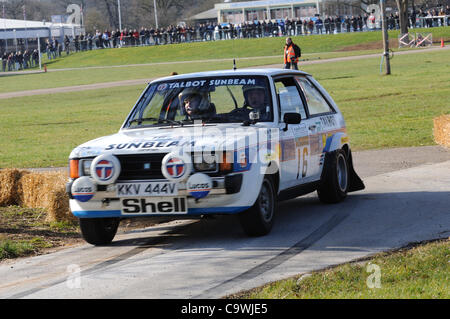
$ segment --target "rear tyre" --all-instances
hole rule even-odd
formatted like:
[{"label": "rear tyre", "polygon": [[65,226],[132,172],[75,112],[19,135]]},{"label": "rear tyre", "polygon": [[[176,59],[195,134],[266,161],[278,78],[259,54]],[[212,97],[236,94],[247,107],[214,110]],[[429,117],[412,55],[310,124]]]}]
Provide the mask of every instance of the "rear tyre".
[{"label": "rear tyre", "polygon": [[326,154],[320,185],[317,191],[320,200],[325,203],[338,203],[346,198],[349,186],[349,167],[346,154],[342,149],[340,149]]},{"label": "rear tyre", "polygon": [[253,206],[239,215],[241,225],[245,233],[249,236],[262,236],[267,234],[270,232],[274,222],[274,218],[276,211],[276,193],[273,181],[271,177],[265,176],[263,180],[259,194]]},{"label": "rear tyre", "polygon": [[106,245],[111,243],[116,234],[120,221],[120,219],[116,218],[80,218],[79,223],[83,238],[89,243],[93,245]]}]

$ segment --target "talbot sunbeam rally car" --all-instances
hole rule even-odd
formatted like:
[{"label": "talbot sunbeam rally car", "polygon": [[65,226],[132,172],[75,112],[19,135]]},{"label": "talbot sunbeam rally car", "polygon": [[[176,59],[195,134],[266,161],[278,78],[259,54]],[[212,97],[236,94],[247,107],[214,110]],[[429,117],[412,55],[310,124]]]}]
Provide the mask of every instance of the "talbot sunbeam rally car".
[{"label": "talbot sunbeam rally car", "polygon": [[67,185],[71,211],[79,220],[83,237],[89,243],[96,245],[108,244],[113,240],[121,219],[146,216],[170,216],[176,218],[187,218],[212,214],[237,214],[245,233],[251,236],[261,236],[270,232],[277,209],[277,201],[289,199],[316,191],[321,202],[334,203],[342,201],[349,192],[364,189],[364,184],[354,171],[350,146],[343,116],[331,97],[312,76],[304,72],[278,69],[255,69],[206,72],[172,76],[156,80],[149,84],[126,119],[118,133],[93,140],[79,146],[71,152],[69,160],[70,179]]}]

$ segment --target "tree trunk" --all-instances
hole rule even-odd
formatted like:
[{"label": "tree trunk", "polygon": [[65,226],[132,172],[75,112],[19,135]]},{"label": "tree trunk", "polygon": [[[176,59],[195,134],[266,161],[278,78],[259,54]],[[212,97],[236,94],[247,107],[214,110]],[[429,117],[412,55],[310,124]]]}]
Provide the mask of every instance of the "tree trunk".
[{"label": "tree trunk", "polygon": [[[112,27],[118,28],[118,17],[116,17],[115,10],[111,7],[115,6],[108,1],[110,0],[104,0],[104,4],[105,4],[109,20],[109,25]],[[105,30],[101,30],[102,33]]]},{"label": "tree trunk", "polygon": [[397,5],[399,13],[399,19],[401,34],[405,34],[408,33],[408,0],[396,0]]}]

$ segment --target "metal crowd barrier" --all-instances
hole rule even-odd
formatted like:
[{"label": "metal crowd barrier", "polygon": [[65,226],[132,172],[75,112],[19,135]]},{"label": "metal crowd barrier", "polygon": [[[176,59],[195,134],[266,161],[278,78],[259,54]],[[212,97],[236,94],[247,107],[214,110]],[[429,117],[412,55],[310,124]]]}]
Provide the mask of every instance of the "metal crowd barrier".
[{"label": "metal crowd barrier", "polygon": [[432,33],[425,34],[419,33],[406,33],[408,34],[399,35],[399,48],[410,47],[427,47],[432,46],[433,41],[432,38]]},{"label": "metal crowd barrier", "polygon": [[419,19],[420,27],[426,28],[429,27],[433,27],[450,26],[450,15],[443,15],[439,16],[421,17],[416,18]]},{"label": "metal crowd barrier", "polygon": [[297,25],[282,32],[282,28],[279,26],[270,30],[245,30],[241,28],[237,28],[233,30],[210,30],[200,33],[198,29],[194,32],[176,33],[162,33],[158,35],[151,35],[148,37],[143,36],[135,37],[131,36],[123,37],[112,37],[107,39],[96,37],[75,41],[71,38],[70,47],[70,51],[83,51],[109,48],[132,47],[140,46],[163,45],[179,43],[199,42],[249,38],[277,37],[288,36],[295,36],[317,34],[331,34],[362,31],[370,31],[371,29],[364,25],[362,30],[358,28],[354,29],[352,24],[348,29],[345,23],[334,24],[329,26],[329,32],[326,32],[327,29],[325,25],[319,26],[315,25],[311,28],[304,25]]}]

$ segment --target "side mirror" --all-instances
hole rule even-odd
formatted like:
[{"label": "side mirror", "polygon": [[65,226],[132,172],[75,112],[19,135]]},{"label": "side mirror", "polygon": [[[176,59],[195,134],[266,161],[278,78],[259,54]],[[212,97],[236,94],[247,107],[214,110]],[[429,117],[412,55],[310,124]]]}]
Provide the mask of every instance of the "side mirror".
[{"label": "side mirror", "polygon": [[299,124],[301,121],[301,115],[298,113],[285,113],[283,119],[283,120],[286,125],[283,131],[287,131],[288,127],[288,124]]}]

